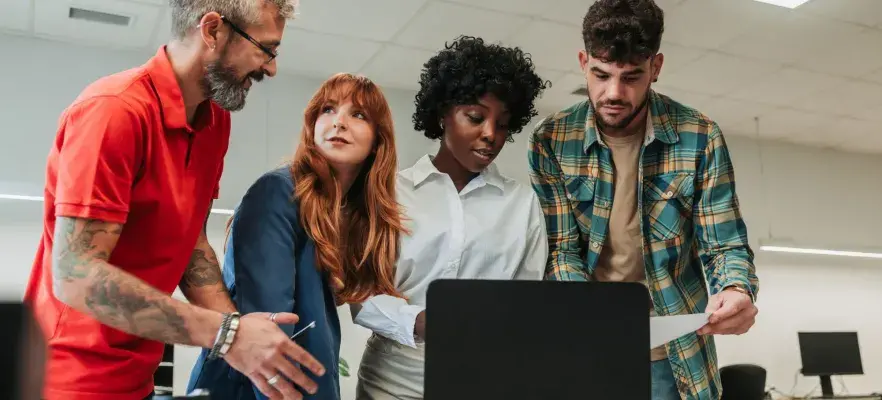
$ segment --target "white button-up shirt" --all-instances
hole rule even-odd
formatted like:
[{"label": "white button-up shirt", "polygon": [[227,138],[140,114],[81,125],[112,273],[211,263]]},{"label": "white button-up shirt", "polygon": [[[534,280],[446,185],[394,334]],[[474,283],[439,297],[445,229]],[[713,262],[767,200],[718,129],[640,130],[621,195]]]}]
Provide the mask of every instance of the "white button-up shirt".
[{"label": "white button-up shirt", "polygon": [[438,171],[433,164],[430,156],[426,155],[410,168],[399,172],[397,182],[397,199],[404,209],[404,223],[410,231],[410,235],[402,235],[400,255],[395,276],[398,290],[410,301],[387,295],[375,296],[359,306],[353,306],[354,322],[371,330],[378,334],[408,346],[415,347],[414,327],[416,316],[425,308],[427,287],[434,279],[454,279],[539,280],[543,278],[548,256],[548,249],[544,217],[536,195],[531,188],[501,175],[493,163],[458,192],[449,176]]}]

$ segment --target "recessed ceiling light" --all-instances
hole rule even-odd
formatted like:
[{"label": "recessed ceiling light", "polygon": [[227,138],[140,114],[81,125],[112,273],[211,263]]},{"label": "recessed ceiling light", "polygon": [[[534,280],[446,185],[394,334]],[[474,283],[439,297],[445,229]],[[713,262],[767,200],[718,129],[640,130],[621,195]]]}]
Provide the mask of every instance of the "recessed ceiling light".
[{"label": "recessed ceiling light", "polygon": [[69,12],[69,18],[82,20],[106,24],[122,26],[127,26],[131,23],[131,18],[127,16],[87,9],[74,7],[70,7]]},{"label": "recessed ceiling light", "polygon": [[810,0],[754,0],[760,2],[770,4],[782,7],[793,9],[809,1]]}]

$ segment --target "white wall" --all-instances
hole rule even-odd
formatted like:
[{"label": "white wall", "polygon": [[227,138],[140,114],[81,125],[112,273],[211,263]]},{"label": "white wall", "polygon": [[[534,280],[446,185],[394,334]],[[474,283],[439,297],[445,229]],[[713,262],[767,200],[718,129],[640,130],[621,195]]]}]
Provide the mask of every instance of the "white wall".
[{"label": "white wall", "polygon": [[[882,249],[878,233],[882,220],[878,207],[882,193],[876,173],[882,166],[878,157],[829,152],[787,145],[763,144],[744,138],[729,137],[739,190],[753,245],[758,252],[757,264],[762,286],[758,306],[761,310],[755,328],[743,337],[719,337],[721,364],[748,362],[761,364],[769,370],[769,384],[783,391],[791,391],[799,364],[796,330],[859,330],[866,375],[844,378],[851,393],[882,391],[882,289],[882,267],[881,262],[829,257],[785,256],[759,252],[759,240],[771,237],[805,246]],[[0,65],[0,120],[0,193],[40,194],[46,157],[53,137],[58,114],[87,83],[102,75],[140,64],[153,54],[113,52],[0,35],[0,54],[15,55],[20,62]],[[226,164],[219,207],[232,208],[253,179],[291,154],[300,128],[301,111],[320,82],[282,75],[255,86],[245,110],[234,115],[232,141]],[[0,201],[0,252],[3,256],[0,296],[19,298],[23,292],[41,230],[39,203]],[[400,164],[406,166],[436,146],[411,130],[412,91],[386,90],[395,117]],[[346,307],[340,309],[344,340],[342,354],[356,369],[368,331],[352,325]],[[503,172],[526,183],[524,134],[501,154],[498,162]],[[196,350],[184,348],[177,352],[176,391],[183,391]],[[211,241],[220,249],[223,215],[212,219]],[[817,379],[798,377],[796,391],[802,394],[817,386]],[[354,378],[343,379],[343,398],[353,398]]]}]

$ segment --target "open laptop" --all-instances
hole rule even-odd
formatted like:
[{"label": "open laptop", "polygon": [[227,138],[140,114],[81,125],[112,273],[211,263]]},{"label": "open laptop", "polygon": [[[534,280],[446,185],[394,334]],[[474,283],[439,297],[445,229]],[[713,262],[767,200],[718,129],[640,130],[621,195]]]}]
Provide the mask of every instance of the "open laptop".
[{"label": "open laptop", "polygon": [[537,281],[437,280],[430,285],[427,295],[427,312],[424,400],[543,400],[594,399],[645,400],[651,397],[649,310],[649,295],[644,285],[637,283],[593,283]]}]

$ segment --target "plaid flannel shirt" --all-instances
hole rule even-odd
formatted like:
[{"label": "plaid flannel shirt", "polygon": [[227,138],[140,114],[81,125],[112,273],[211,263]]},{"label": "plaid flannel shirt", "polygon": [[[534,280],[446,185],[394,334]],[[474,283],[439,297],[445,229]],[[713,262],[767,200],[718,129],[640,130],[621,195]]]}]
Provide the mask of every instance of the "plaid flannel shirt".
[{"label": "plaid flannel shirt", "polygon": [[[719,126],[703,114],[651,90],[649,106],[653,126],[641,149],[637,198],[643,242],[646,280],[657,315],[672,315],[704,312],[708,301],[708,288],[713,295],[730,285],[746,289],[754,299],[759,289],[753,261],[754,255],[748,243],[747,230],[739,209],[732,163]],[[545,213],[550,252],[545,279],[567,281],[590,281],[608,233],[608,221],[613,200],[613,171],[610,149],[599,140],[590,102],[586,100],[545,118],[531,135],[528,156],[532,183]],[[679,390],[685,399],[720,399],[721,392],[715,346],[712,337],[689,334],[667,344],[667,349]]]}]

